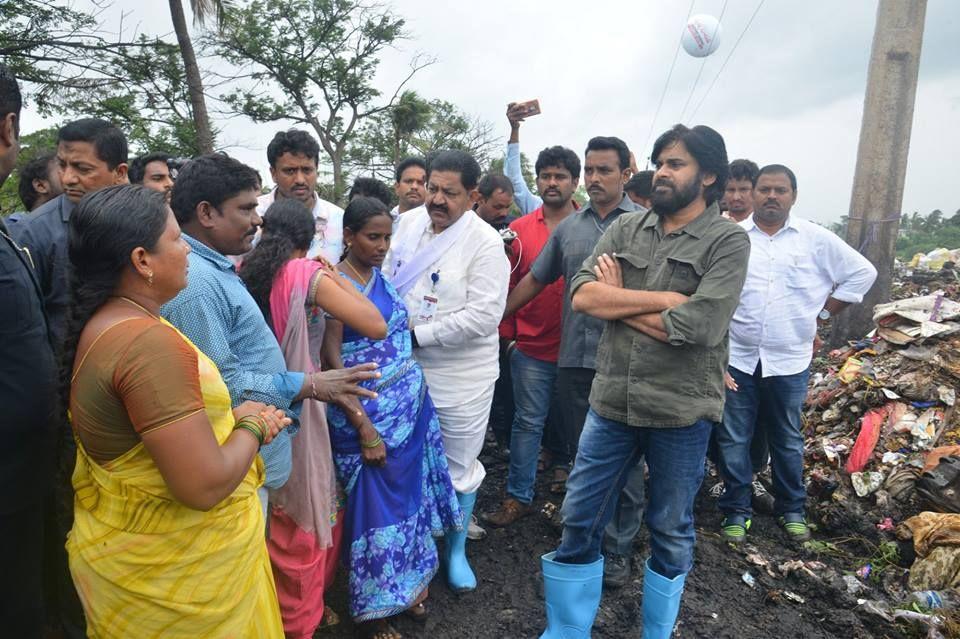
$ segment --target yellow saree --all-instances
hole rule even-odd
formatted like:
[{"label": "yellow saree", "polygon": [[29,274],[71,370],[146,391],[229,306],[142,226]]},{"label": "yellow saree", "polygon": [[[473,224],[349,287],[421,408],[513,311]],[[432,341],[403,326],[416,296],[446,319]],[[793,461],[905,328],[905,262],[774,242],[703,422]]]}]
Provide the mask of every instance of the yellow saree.
[{"label": "yellow saree", "polygon": [[[86,614],[90,638],[137,637],[283,638],[283,630],[264,537],[264,524],[256,490],[263,481],[263,466],[259,457],[233,494],[208,512],[193,510],[175,500],[142,443],[117,458],[101,465],[91,459],[77,438],[77,465],[72,479],[75,492],[75,520],[67,542],[71,572]],[[218,443],[224,443],[235,425],[228,391],[214,363],[197,349],[201,389],[206,412]]]}]

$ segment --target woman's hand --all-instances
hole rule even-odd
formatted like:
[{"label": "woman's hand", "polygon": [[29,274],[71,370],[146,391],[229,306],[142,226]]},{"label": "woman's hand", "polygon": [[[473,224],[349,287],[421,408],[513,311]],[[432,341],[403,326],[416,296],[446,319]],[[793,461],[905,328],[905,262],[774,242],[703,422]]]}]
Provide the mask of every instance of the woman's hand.
[{"label": "woman's hand", "polygon": [[266,426],[266,431],[264,437],[264,445],[271,443],[278,433],[292,423],[292,419],[286,416],[285,412],[273,406],[268,406],[259,415],[263,420]]},{"label": "woman's hand", "polygon": [[[386,465],[386,449],[385,444],[377,430],[371,425],[367,425],[359,430],[358,434],[360,439],[361,447],[361,455],[362,463],[372,466],[383,467]],[[374,447],[368,447],[367,445],[379,439],[380,440],[378,445]]]},{"label": "woman's hand", "polygon": [[254,401],[246,401],[232,410],[236,421],[246,418],[253,420],[263,427],[264,444],[270,443],[277,435],[281,431],[292,423],[292,419],[286,416],[284,411],[263,403]]}]

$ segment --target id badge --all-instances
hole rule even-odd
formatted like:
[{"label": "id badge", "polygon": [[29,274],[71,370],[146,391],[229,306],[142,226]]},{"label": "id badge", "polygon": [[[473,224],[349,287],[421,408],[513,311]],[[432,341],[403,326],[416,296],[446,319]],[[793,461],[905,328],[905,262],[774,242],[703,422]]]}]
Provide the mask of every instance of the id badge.
[{"label": "id badge", "polygon": [[418,323],[428,323],[432,322],[437,312],[438,298],[431,295],[424,295],[421,301],[420,308],[417,317]]}]

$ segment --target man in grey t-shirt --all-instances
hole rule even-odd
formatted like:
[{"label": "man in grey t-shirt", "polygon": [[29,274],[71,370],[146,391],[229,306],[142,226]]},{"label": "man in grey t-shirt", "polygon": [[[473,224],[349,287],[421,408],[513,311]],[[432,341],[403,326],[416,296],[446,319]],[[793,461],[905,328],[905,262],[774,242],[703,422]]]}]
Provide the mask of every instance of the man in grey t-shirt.
[{"label": "man in grey t-shirt", "polygon": [[[609,226],[622,215],[645,210],[624,194],[624,186],[630,177],[630,153],[625,143],[617,137],[594,137],[588,143],[585,154],[583,181],[589,197],[588,203],[557,226],[528,273],[508,295],[505,317],[510,316],[530,301],[549,284],[563,277],[566,281],[562,314],[562,330],[556,382],[556,393],[561,422],[561,437],[569,456],[567,463],[572,464],[589,405],[588,400],[594,375],[597,347],[605,322],[571,310],[569,282],[592,252],[597,242]],[[640,527],[643,499],[643,466],[639,463],[618,500],[618,508],[608,528],[604,543],[606,585],[618,588],[630,579],[630,557],[633,540]]]}]

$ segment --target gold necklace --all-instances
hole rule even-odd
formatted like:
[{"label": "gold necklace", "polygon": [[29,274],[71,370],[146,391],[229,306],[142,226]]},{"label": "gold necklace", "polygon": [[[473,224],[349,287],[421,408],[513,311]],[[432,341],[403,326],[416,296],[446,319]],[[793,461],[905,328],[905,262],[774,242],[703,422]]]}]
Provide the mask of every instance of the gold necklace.
[{"label": "gold necklace", "polygon": [[116,296],[121,300],[125,301],[139,309],[151,317],[155,319],[159,320],[160,318],[152,313],[144,307],[138,303],[131,299],[125,296]]},{"label": "gold necklace", "polygon": [[347,266],[353,273],[361,282],[363,286],[367,286],[367,278],[364,278],[353,266],[350,262],[348,258],[343,261]]}]

